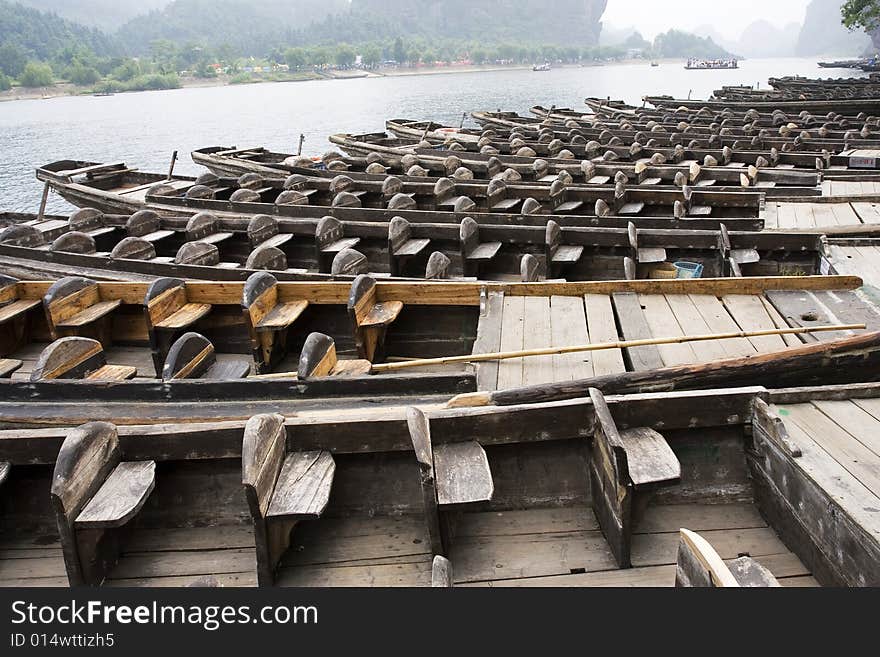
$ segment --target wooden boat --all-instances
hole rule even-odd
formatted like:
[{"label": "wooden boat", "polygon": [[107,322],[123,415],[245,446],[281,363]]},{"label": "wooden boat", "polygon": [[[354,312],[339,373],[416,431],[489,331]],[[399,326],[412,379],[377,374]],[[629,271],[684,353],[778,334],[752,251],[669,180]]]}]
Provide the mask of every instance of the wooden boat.
[{"label": "wooden boat", "polygon": [[[880,561],[877,516],[876,454],[867,447],[876,431],[877,384],[768,391],[761,387],[609,397],[592,388],[587,396],[562,402],[477,409],[443,409],[427,404],[324,413],[279,404],[277,411],[224,422],[130,426],[96,422],[75,427],[0,431],[0,459],[5,463],[0,538],[0,585],[17,586],[84,584],[112,586],[713,586],[877,586]],[[90,447],[104,456],[86,465],[82,454]],[[82,487],[69,486],[69,472],[82,472]],[[87,531],[105,540],[83,541]]]},{"label": "wooden boat", "polygon": [[[344,374],[353,354],[374,364],[393,359],[446,357],[630,339],[696,336],[762,329],[796,329],[863,324],[873,331],[880,327],[880,316],[854,291],[862,281],[852,277],[787,277],[589,282],[502,283],[385,281],[361,275],[352,282],[313,283],[279,282],[269,272],[258,272],[246,282],[193,282],[164,278],[151,283],[101,282],[72,276],[55,283],[4,280],[0,351],[8,377],[0,405],[0,423],[62,423],[72,403],[91,419],[115,419],[101,413],[144,413],[135,423],[169,412],[165,404],[186,401],[187,391],[216,390],[231,401],[267,390],[289,390],[275,381],[241,381],[241,375],[217,381],[183,380],[177,368],[206,349],[239,362],[249,353],[257,372],[295,372],[312,384],[299,386],[296,398],[356,395],[361,385],[393,395],[505,390],[611,374],[667,386],[665,367],[704,363],[729,356],[780,363],[779,381],[810,376],[817,364],[784,357],[786,347],[830,340],[849,362],[826,375],[848,381],[874,380],[874,343],[849,345],[850,331],[779,335],[647,348],[611,349],[590,356],[546,357],[477,364],[476,373],[464,362],[440,370],[446,374],[370,376],[367,384]],[[112,385],[90,380],[64,383],[32,372],[61,372],[63,363],[84,361],[103,352],[103,364],[133,368],[148,380],[123,381]],[[308,363],[328,362],[330,350],[342,361],[316,375]],[[47,348],[48,343],[70,337],[93,341],[85,345]],[[101,406],[112,399],[145,403],[124,412],[119,406]],[[60,355],[70,357],[54,367],[36,366]],[[277,318],[262,327],[257,310]],[[197,352],[186,352],[185,345],[203,345]],[[88,401],[88,387],[95,389],[95,398]],[[190,379],[205,373],[196,367]]]},{"label": "wooden boat", "polygon": [[[743,173],[749,174],[749,187],[759,188],[771,196],[776,194],[812,196],[818,194],[819,174],[812,172],[775,169],[772,165],[785,155],[769,151],[768,167],[755,170],[733,163],[717,167],[693,166],[694,162],[658,165],[650,163],[608,162],[601,158],[585,163],[552,166],[533,160],[530,166],[503,169],[500,160],[496,163],[490,159],[480,172],[464,167],[457,156],[451,156],[444,162],[412,156],[417,175],[398,174],[404,167],[401,160],[394,161],[382,158],[366,166],[372,173],[365,172],[364,158],[327,154],[337,166],[327,169],[324,165],[296,166],[285,163],[288,156],[258,148],[245,150],[211,147],[192,152],[193,160],[221,177],[239,177],[247,173],[256,173],[268,178],[297,174],[330,179],[342,174],[356,181],[382,182],[391,174],[403,183],[436,182],[442,178],[465,182],[501,177],[505,182],[550,185],[561,177],[571,176],[573,184],[594,186],[609,185],[622,173],[631,185],[672,186],[680,187],[689,181],[694,185],[729,191],[743,189],[743,180],[737,176]],[[723,151],[718,155],[724,159]]]},{"label": "wooden boat", "polygon": [[767,101],[743,102],[739,103],[720,100],[713,101],[709,100],[677,99],[670,96],[645,96],[644,101],[656,107],[669,107],[673,108],[682,107],[696,109],[704,107],[717,110],[730,109],[747,111],[751,109],[759,111],[770,111],[777,110],[796,113],[803,111],[815,113],[836,112],[849,116],[854,116],[861,112],[877,115],[880,108],[880,100],[875,99],[809,100]]},{"label": "wooden boat", "polygon": [[[573,138],[574,142],[570,143],[547,136],[548,141],[525,141],[521,135],[512,135],[510,141],[495,141],[485,138],[488,142],[477,151],[478,144],[469,144],[465,147],[456,148],[456,143],[435,143],[383,137],[374,134],[364,135],[333,134],[331,141],[347,153],[364,156],[374,152],[401,157],[408,155],[437,157],[436,153],[456,156],[466,163],[477,155],[498,158],[502,164],[510,163],[512,159],[534,161],[538,158],[551,164],[572,166],[574,160],[585,160],[663,165],[696,162],[712,168],[730,164],[734,167],[757,166],[764,169],[774,163],[798,165],[815,172],[818,160],[824,166],[825,154],[815,151],[805,151],[780,163],[780,154],[769,152],[777,146],[770,146],[763,152],[757,149],[737,150],[723,144],[704,145],[693,139],[686,146],[681,143],[685,137],[668,146],[648,145],[650,138],[644,134],[645,144],[641,143],[633,132],[631,144],[626,145],[623,139],[607,130],[595,135],[606,139],[605,143],[582,136]],[[790,171],[778,172],[766,169],[767,178],[792,178],[803,187],[812,180],[809,176],[797,180],[797,173]],[[789,144],[784,152],[789,153],[800,147],[801,142],[792,140],[772,143]],[[834,142],[834,146],[842,147],[846,144]],[[866,139],[865,145],[873,143]],[[736,146],[736,140],[730,140]]]},{"label": "wooden boat", "polygon": [[684,68],[687,70],[724,70],[739,69],[738,62],[736,59],[726,60],[699,60],[689,59]]},{"label": "wooden boat", "polygon": [[[760,170],[750,169],[747,173],[721,168],[707,173],[695,163],[688,167],[685,181],[695,185],[674,189],[654,189],[655,185],[627,186],[628,176],[619,170],[612,186],[575,186],[573,176],[563,174],[550,186],[521,186],[500,180],[489,182],[441,180],[434,183],[406,183],[392,176],[382,182],[356,181],[343,175],[332,179],[291,176],[286,181],[267,179],[252,173],[238,180],[221,179],[210,173],[197,179],[178,177],[169,182],[154,173],[154,184],[131,191],[127,171],[105,175],[99,180],[68,181],[58,174],[45,175],[45,171],[66,165],[57,163],[39,169],[36,175],[69,202],[114,214],[131,214],[146,208],[168,216],[192,215],[206,210],[218,217],[266,214],[281,217],[316,219],[329,215],[341,220],[387,222],[398,216],[412,223],[459,223],[470,216],[483,225],[546,225],[550,218],[565,226],[620,226],[619,215],[641,227],[676,228],[688,223],[688,227],[718,229],[722,220],[731,229],[763,227],[758,219],[761,197],[758,193],[716,192],[708,181],[724,175],[759,185]],[[654,170],[638,164],[628,171],[644,184]],[[594,181],[600,169],[589,163],[579,170],[580,176]]]},{"label": "wooden boat", "polygon": [[863,63],[867,61],[863,59],[858,59],[854,60],[839,60],[824,62],[818,62],[818,66],[822,68],[858,68]]},{"label": "wooden boat", "polygon": [[0,217],[0,264],[0,272],[26,279],[53,278],[71,273],[101,280],[128,278],[138,280],[166,276],[208,280],[245,280],[258,271],[270,271],[280,280],[329,280],[366,274],[436,279],[477,276],[484,280],[523,279],[526,283],[541,278],[580,280],[643,278],[673,275],[675,262],[683,261],[701,264],[706,276],[818,274],[822,244],[819,234],[728,231],[726,225],[717,231],[637,229],[634,223],[621,228],[572,228],[550,220],[546,226],[482,225],[467,219],[458,224],[412,223],[398,216],[390,222],[339,221],[329,216],[318,220],[276,218],[268,215],[230,218],[201,213],[191,217],[163,217],[148,210],[129,215],[108,215],[86,207],[67,217],[14,214]]},{"label": "wooden boat", "polygon": [[545,64],[535,65],[532,70],[535,72],[546,72],[552,70],[550,63],[543,63]]}]

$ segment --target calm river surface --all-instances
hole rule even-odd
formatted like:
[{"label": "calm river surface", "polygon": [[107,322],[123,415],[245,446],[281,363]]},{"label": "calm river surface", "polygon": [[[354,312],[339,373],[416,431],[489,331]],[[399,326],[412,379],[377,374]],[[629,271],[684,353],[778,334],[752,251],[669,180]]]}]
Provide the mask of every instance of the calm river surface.
[{"label": "calm river surface", "polygon": [[[385,118],[431,119],[458,125],[463,112],[481,109],[527,110],[534,104],[581,107],[586,96],[610,97],[638,104],[644,94],[668,94],[678,97],[704,98],[723,84],[766,84],[768,77],[787,75],[818,77],[843,76],[849,72],[821,70],[812,59],[745,60],[738,71],[685,71],[681,63],[666,63],[655,69],[646,64],[557,69],[543,74],[517,70],[288,83],[276,83],[121,94],[110,97],[73,97],[0,103],[0,209],[37,212],[41,188],[33,173],[36,166],[60,159],[121,161],[145,171],[166,171],[172,150],[180,150],[177,173],[198,173],[187,155],[194,149],[211,145],[244,146],[264,145],[277,150],[295,150],[299,133],[306,134],[305,153],[318,155],[329,148],[326,137],[333,132],[382,131]],[[64,211],[69,207],[58,196],[50,196],[49,211]]]}]

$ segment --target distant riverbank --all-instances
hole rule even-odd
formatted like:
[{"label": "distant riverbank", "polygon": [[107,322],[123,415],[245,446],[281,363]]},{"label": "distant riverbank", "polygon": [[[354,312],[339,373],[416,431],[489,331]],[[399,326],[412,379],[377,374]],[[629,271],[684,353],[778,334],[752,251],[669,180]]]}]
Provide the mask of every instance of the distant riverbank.
[{"label": "distant riverbank", "polygon": [[[289,74],[279,74],[264,78],[255,76],[250,79],[242,79],[242,75],[234,76],[222,75],[212,78],[180,78],[180,89],[191,88],[203,88],[257,84],[285,83],[324,80],[338,80],[393,77],[409,77],[452,74],[532,70],[532,65],[470,65],[468,66],[450,66],[407,68],[388,68],[375,71],[357,69],[343,70],[308,71]],[[30,100],[49,99],[63,97],[96,95],[96,88],[79,86],[69,83],[59,83],[49,87],[32,88],[16,87],[0,93],[0,101]],[[620,61],[557,65],[553,68],[577,69],[642,63],[648,67],[649,62],[642,60],[622,60]],[[661,63],[677,63],[679,59]]]}]

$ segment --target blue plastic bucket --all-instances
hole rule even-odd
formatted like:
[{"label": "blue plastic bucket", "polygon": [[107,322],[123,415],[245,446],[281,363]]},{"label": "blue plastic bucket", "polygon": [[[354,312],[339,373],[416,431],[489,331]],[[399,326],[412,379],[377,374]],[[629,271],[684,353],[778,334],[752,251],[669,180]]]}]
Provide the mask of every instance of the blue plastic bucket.
[{"label": "blue plastic bucket", "polygon": [[689,262],[676,262],[674,265],[676,279],[684,279],[701,278],[704,269],[702,264]]}]

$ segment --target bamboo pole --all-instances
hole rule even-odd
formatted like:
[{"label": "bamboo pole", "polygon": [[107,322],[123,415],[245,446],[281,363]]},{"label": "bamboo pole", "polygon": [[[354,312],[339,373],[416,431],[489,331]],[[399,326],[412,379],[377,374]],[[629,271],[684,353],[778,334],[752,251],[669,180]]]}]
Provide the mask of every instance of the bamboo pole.
[{"label": "bamboo pole", "polygon": [[[836,331],[849,331],[866,329],[866,324],[850,324],[848,325],[831,325],[805,328],[773,329],[671,337],[609,342],[584,345],[501,352],[444,357],[428,359],[411,359],[398,362],[372,365],[371,370],[372,375],[414,368],[457,363],[473,363],[531,357],[616,349],[625,349],[646,346],[755,337]],[[295,372],[252,376],[248,378],[259,379],[280,379],[295,378],[299,375]]]},{"label": "bamboo pole", "polygon": [[554,355],[615,349],[624,349],[648,346],[729,339],[835,331],[860,330],[867,328],[865,324],[853,324],[849,325],[834,325],[805,328],[771,329],[756,331],[745,331],[689,336],[682,336],[599,343],[584,345],[489,353],[415,360],[373,365],[372,372],[377,373],[391,372],[405,369],[466,362],[471,363],[505,360],[528,357]]}]

